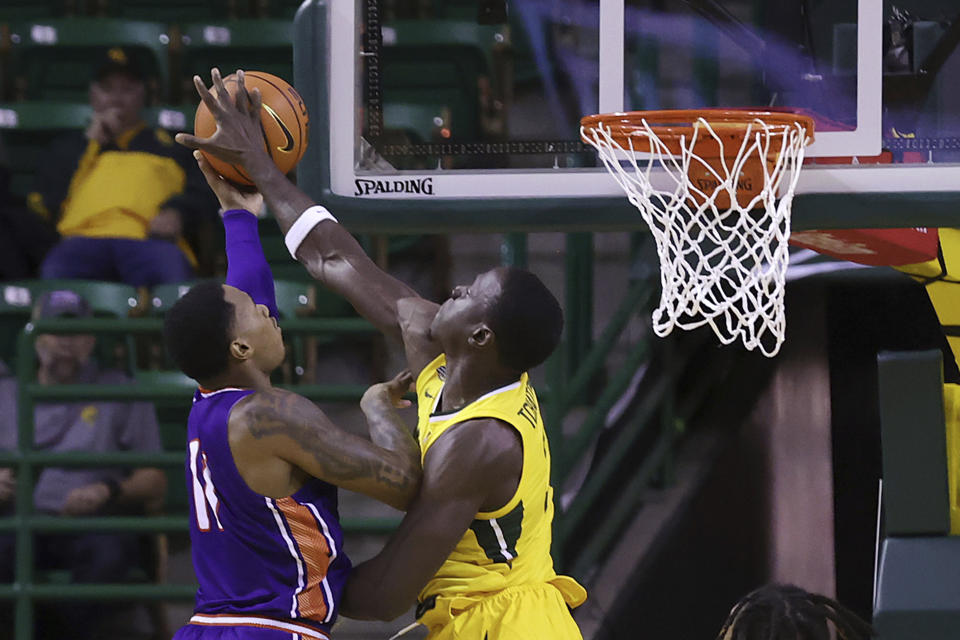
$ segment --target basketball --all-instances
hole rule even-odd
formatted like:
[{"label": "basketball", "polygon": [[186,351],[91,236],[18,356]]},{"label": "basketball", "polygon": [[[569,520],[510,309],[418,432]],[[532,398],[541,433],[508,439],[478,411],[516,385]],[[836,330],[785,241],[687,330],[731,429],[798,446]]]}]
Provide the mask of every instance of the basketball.
[{"label": "basketball", "polygon": [[[307,147],[309,120],[306,107],[300,95],[289,83],[274,75],[258,71],[245,71],[245,85],[249,93],[255,88],[259,89],[262,99],[261,122],[265,147],[278,168],[285,174],[291,171],[301,159]],[[253,182],[240,166],[228,163],[204,152],[204,156],[213,168],[227,180],[240,185],[251,186]],[[199,137],[211,137],[216,130],[216,121],[207,106],[201,101],[196,111],[194,132]],[[231,98],[237,94],[237,75],[232,74],[222,79]]]}]

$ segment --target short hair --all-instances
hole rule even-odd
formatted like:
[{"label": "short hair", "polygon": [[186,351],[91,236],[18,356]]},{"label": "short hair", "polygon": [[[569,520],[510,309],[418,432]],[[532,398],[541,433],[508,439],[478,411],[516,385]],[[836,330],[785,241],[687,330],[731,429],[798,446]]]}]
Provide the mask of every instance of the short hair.
[{"label": "short hair", "polygon": [[563,327],[563,313],[558,301],[536,275],[523,269],[507,267],[501,283],[501,293],[489,312],[487,320],[496,337],[498,352],[502,363],[516,371],[526,371],[539,365],[551,354],[559,343]]},{"label": "short hair", "polygon": [[866,640],[874,636],[872,626],[835,600],[822,595],[810,593],[796,586],[771,584],[757,589],[740,600],[731,611],[718,636],[718,640],[726,640],[728,633],[730,640],[831,640],[830,626],[835,629],[837,640]]},{"label": "short hair", "polygon": [[173,305],[166,314],[164,324],[164,337],[167,349],[177,366],[188,376],[198,381],[209,379],[226,371],[229,360],[229,350],[234,320],[234,306],[225,299],[222,285],[215,281],[206,281],[195,285]]}]

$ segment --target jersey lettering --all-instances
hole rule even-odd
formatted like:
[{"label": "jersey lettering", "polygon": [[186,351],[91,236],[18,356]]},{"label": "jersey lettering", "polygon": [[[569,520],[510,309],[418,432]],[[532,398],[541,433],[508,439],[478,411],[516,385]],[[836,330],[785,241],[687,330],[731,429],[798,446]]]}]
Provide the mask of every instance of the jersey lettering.
[{"label": "jersey lettering", "polygon": [[537,423],[537,417],[539,410],[536,398],[532,387],[528,386],[525,390],[525,399],[523,404],[517,414],[524,418],[536,429]]},{"label": "jersey lettering", "polygon": [[[224,531],[218,517],[219,499],[215,489],[207,462],[206,454],[202,452],[199,439],[194,439],[189,442],[190,467],[191,473],[195,516],[199,530],[203,532],[209,531],[211,526],[210,519],[210,513],[212,513],[218,530]],[[198,475],[198,468],[201,464],[202,468]]]}]

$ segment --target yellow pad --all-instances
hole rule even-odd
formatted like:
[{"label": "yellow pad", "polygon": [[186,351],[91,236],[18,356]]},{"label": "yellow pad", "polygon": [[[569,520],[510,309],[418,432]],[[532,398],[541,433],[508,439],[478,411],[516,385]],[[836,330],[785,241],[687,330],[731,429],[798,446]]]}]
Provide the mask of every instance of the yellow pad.
[{"label": "yellow pad", "polygon": [[945,384],[944,389],[944,404],[946,428],[950,514],[950,535],[960,535],[960,503],[958,503],[960,484],[960,385],[952,384]]},{"label": "yellow pad", "polygon": [[938,259],[924,263],[894,267],[924,283],[940,322],[947,332],[947,338],[955,359],[960,363],[960,336],[956,332],[956,327],[960,327],[960,229],[941,228],[939,232],[940,242],[940,254]]},{"label": "yellow pad", "polygon": [[450,622],[441,627],[433,627],[426,640],[530,640],[536,638],[555,640],[582,640],[582,635],[571,615],[563,596],[558,588],[549,584],[510,587],[494,595],[483,598],[468,609],[454,615]]}]

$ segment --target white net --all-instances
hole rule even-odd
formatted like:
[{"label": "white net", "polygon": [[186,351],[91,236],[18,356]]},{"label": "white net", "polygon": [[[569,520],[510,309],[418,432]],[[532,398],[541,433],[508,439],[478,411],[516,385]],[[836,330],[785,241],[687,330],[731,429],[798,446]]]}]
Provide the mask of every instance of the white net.
[{"label": "white net", "polygon": [[[740,339],[748,350],[757,349],[771,358],[779,351],[785,332],[784,293],[792,201],[808,137],[802,124],[770,125],[758,119],[738,125],[743,137],[729,135],[722,124],[712,125],[701,117],[694,123],[690,135],[674,140],[671,148],[644,119],[628,137],[615,134],[603,124],[581,128],[582,138],[596,148],[602,161],[638,209],[653,234],[659,255],[662,291],[659,305],[652,316],[655,334],[666,337],[675,327],[693,329],[708,324],[725,345]],[[718,158],[701,158],[694,150],[705,142],[721,151]],[[724,149],[724,143],[740,148]]]}]

